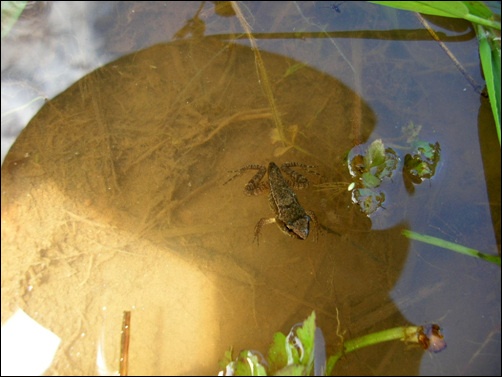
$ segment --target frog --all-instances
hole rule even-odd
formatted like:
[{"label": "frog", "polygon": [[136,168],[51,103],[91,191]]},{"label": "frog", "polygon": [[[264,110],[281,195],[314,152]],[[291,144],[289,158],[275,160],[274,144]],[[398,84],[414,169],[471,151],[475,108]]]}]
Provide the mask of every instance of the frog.
[{"label": "frog", "polygon": [[[315,228],[315,236],[314,240],[317,240],[319,228],[317,218],[314,212],[309,210],[305,210],[300,203],[293,188],[300,189],[306,188],[310,185],[308,179],[303,175],[292,169],[294,167],[299,167],[304,169],[313,174],[319,174],[311,169],[315,166],[312,166],[296,162],[287,162],[282,164],[280,168],[276,163],[270,162],[267,167],[261,165],[253,164],[247,165],[233,172],[235,175],[223,184],[228,183],[248,170],[259,170],[244,187],[244,193],[249,196],[258,195],[267,191],[269,192],[268,198],[270,206],[275,215],[274,217],[266,218],[261,218],[255,226],[254,239],[259,246],[259,237],[263,226],[269,224],[276,223],[282,232],[287,235],[296,239],[302,240],[306,240],[310,233],[311,223]],[[265,174],[268,174],[268,180],[264,180]],[[289,180],[284,177],[283,173],[287,174]]]}]

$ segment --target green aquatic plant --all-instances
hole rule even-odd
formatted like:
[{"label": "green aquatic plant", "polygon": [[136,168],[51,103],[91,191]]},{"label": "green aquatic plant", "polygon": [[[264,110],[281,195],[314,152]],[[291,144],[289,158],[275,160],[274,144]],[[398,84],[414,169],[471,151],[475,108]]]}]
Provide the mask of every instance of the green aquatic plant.
[{"label": "green aquatic plant", "polygon": [[368,346],[374,345],[393,340],[399,340],[409,344],[418,344],[425,350],[435,353],[440,352],[446,348],[446,342],[441,332],[441,328],[435,324],[430,325],[418,326],[403,326],[389,329],[374,333],[344,342],[341,350],[329,358],[326,369],[326,374],[330,375],[334,366],[339,359],[346,354]]},{"label": "green aquatic plant", "polygon": [[403,179],[407,179],[416,184],[422,183],[424,179],[429,179],[433,177],[437,166],[440,160],[440,146],[438,142],[434,144],[424,141],[417,141],[413,152],[405,155],[403,170]]},{"label": "green aquatic plant", "polygon": [[[257,351],[244,350],[240,352],[237,358],[233,359],[231,350],[226,352],[224,358],[220,363],[222,370],[219,374],[228,375],[310,375],[314,369],[315,359],[315,349],[316,335],[318,342],[320,336],[315,324],[315,312],[311,312],[313,313],[302,323],[293,326],[289,334],[285,335],[280,332],[276,333],[266,359]],[[326,351],[317,349],[317,351]]]},{"label": "green aquatic plant", "polygon": [[497,132],[499,143],[501,142],[501,132],[500,128],[501,118],[501,43],[500,34],[501,26],[500,19],[496,20],[492,11],[481,1],[369,1],[373,3],[403,10],[407,10],[430,15],[464,19],[473,23],[474,28],[479,42],[479,54],[488,94]]},{"label": "green aquatic plant", "polygon": [[314,310],[309,317],[302,323],[294,325],[288,335],[278,332],[274,336],[273,342],[265,359],[260,352],[251,350],[243,350],[234,359],[232,350],[226,351],[224,357],[220,362],[221,371],[218,375],[251,375],[255,376],[278,375],[330,375],[334,367],[342,356],[368,346],[374,345],[393,340],[399,340],[409,344],[418,344],[425,350],[436,353],[446,348],[446,343],[438,325],[416,326],[408,326],[398,327],[374,333],[343,342],[339,350],[327,360],[323,333],[320,328],[316,327],[316,315]]},{"label": "green aquatic plant", "polygon": [[395,151],[391,148],[385,148],[384,144],[381,139],[374,140],[363,154],[354,154],[357,147],[350,150],[348,157],[348,168],[353,180],[349,188],[352,193],[352,201],[357,204],[366,215],[370,215],[380,208],[385,200],[385,193],[378,188],[385,178],[391,178],[398,165],[399,159]]},{"label": "green aquatic plant", "polygon": [[[351,177],[351,182],[346,184],[330,182],[317,185],[317,190],[337,190],[344,184],[352,194],[352,202],[358,205],[363,213],[369,216],[382,207],[386,197],[385,193],[380,187],[386,178],[392,179],[402,157],[393,149],[384,145],[380,138],[372,142],[364,152],[360,153],[361,145],[356,146],[349,151],[346,158],[348,171]],[[411,122],[402,128],[402,135],[400,139],[405,140],[405,144],[401,145],[392,144],[402,153],[410,152],[404,156],[404,163],[402,169],[403,180],[406,188],[411,195],[414,191],[414,186],[432,178],[440,161],[441,148],[438,142],[432,143],[418,138],[422,126]]]}]

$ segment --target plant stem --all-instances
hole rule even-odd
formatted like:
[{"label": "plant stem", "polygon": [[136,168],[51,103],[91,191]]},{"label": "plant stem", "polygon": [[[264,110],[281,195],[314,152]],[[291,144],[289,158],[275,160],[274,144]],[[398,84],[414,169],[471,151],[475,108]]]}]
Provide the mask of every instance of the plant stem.
[{"label": "plant stem", "polygon": [[501,23],[496,21],[494,21],[476,16],[472,14],[468,14],[464,16],[464,20],[465,19],[471,22],[489,27],[491,27],[498,30],[501,30]]},{"label": "plant stem", "polygon": [[342,349],[334,355],[329,358],[326,369],[326,375],[330,375],[333,368],[336,363],[342,356],[346,354],[364,347],[393,340],[400,340],[410,342],[419,343],[419,335],[422,331],[422,326],[409,326],[407,327],[398,327],[371,334],[367,335],[351,340],[344,342]]},{"label": "plant stem", "polygon": [[500,266],[501,264],[501,257],[480,252],[477,250],[473,249],[447,241],[431,236],[420,234],[406,229],[402,231],[403,235],[409,238],[444,248],[463,254],[482,259]]}]

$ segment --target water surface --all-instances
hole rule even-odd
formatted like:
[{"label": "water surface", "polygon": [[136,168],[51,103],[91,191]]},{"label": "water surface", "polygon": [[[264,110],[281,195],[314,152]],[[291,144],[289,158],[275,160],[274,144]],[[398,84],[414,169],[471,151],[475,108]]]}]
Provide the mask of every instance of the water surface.
[{"label": "water surface", "polygon": [[[437,323],[444,329],[448,350],[434,355],[397,341],[361,350],[340,360],[334,374],[500,374],[500,267],[410,240],[400,235],[403,228],[435,236],[494,254],[500,253],[500,153],[487,100],[474,90],[413,14],[397,12],[366,3],[240,3],[257,40],[285,136],[296,145],[290,149],[277,142],[277,125],[240,22],[209,3],[123,3],[82,4],[77,17],[70,3],[51,3],[29,9],[3,43],[2,66],[2,99],[12,111],[1,122],[12,130],[25,126],[43,97],[50,99],[26,127],[2,165],[2,324],[19,308],[63,339],[49,373],[109,373],[118,369],[120,329],[123,310],[132,311],[129,370],[130,374],[216,374],[225,349],[256,349],[265,353],[275,331],[285,332],[315,310],[330,355],[340,347],[339,333],[348,339],[399,325]],[[393,147],[403,159],[407,141],[401,129],[411,122],[421,126],[419,138],[441,144],[441,160],[434,178],[407,190],[399,173],[383,184],[387,197],[383,207],[368,218],[353,203],[346,187],[351,180],[343,159],[356,144],[362,150],[376,138]],[[321,177],[310,175],[311,188],[297,191],[302,206],[315,212],[323,228],[317,242],[289,239],[274,225],[264,226],[259,247],[253,241],[254,226],[260,218],[273,216],[265,195],[248,198],[242,190],[252,171],[223,186],[232,171],[248,164],[264,164],[294,161],[315,165]],[[475,37],[467,22],[433,19],[433,26],[477,83],[482,85]],[[343,190],[317,191],[314,184],[336,181]],[[36,99],[21,111],[15,108]],[[43,49],[41,61],[33,57]]]}]

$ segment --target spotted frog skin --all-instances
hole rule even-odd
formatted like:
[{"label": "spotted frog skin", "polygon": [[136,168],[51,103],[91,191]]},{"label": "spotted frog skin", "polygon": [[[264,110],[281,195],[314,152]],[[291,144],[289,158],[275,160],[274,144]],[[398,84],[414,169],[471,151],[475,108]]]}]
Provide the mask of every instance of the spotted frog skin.
[{"label": "spotted frog skin", "polygon": [[[315,226],[316,230],[315,238],[317,239],[318,223],[314,212],[306,210],[302,207],[292,187],[297,188],[304,188],[308,187],[309,183],[307,178],[292,169],[292,167],[300,167],[306,169],[311,173],[318,174],[311,170],[312,166],[293,162],[284,163],[280,169],[274,162],[270,162],[267,168],[261,165],[248,165],[234,172],[237,174],[226,182],[227,183],[239,176],[245,171],[250,170],[258,170],[254,177],[246,184],[244,191],[246,195],[257,195],[267,190],[269,191],[269,203],[276,217],[268,218],[263,218],[255,225],[255,240],[259,244],[259,236],[263,225],[269,224],[275,222],[284,233],[294,238],[304,240],[309,236],[311,223]],[[290,183],[284,177],[282,173],[287,174],[291,180]],[[263,181],[264,175],[268,172],[268,181]]]}]

